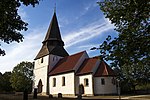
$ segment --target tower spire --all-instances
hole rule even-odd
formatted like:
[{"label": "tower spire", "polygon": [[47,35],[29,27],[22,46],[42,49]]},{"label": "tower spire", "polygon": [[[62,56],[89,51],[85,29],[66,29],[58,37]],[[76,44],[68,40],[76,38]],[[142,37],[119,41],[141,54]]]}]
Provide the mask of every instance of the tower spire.
[{"label": "tower spire", "polygon": [[58,23],[56,14],[55,11],[50,24],[46,35],[44,41],[42,42],[43,44],[41,49],[37,55],[35,59],[37,59],[50,54],[57,55],[63,57],[68,56],[68,55],[67,51],[63,48],[64,44],[63,40],[62,40],[60,32]]}]

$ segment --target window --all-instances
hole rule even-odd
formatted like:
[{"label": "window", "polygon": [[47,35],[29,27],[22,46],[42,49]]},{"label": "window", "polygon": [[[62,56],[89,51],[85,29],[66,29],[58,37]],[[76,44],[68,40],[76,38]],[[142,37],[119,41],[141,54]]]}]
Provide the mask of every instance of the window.
[{"label": "window", "polygon": [[53,87],[56,87],[56,78],[53,78]]},{"label": "window", "polygon": [[105,81],[103,77],[101,80],[101,84],[104,85],[105,85]]},{"label": "window", "polygon": [[62,77],[62,86],[65,86],[65,77]]},{"label": "window", "polygon": [[54,56],[53,59],[53,61],[57,61],[58,60],[57,56]]},{"label": "window", "polygon": [[43,58],[41,58],[41,63],[43,63]]},{"label": "window", "polygon": [[53,58],[53,62],[55,59],[55,55]]},{"label": "window", "polygon": [[84,84],[85,86],[89,86],[89,81],[86,77],[84,80]]}]

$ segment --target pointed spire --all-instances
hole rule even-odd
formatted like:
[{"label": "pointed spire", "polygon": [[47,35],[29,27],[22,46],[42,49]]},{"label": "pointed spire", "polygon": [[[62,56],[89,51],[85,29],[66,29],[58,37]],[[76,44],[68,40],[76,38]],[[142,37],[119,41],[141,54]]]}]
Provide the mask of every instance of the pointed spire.
[{"label": "pointed spire", "polygon": [[63,42],[61,37],[59,28],[57,19],[56,15],[55,11],[51,21],[50,25],[45,38],[43,42],[44,43],[52,41],[50,42],[54,41],[52,42],[59,42],[59,44],[58,43],[56,44],[60,45],[64,46],[64,42]]},{"label": "pointed spire", "polygon": [[64,43],[61,37],[61,36],[58,23],[56,15],[56,12],[54,12],[51,22],[46,35],[44,40],[43,43],[42,41],[43,45],[41,49],[35,59],[35,60],[47,55],[51,54],[56,55],[63,57],[68,56],[68,54],[64,48],[63,45],[64,47]]}]

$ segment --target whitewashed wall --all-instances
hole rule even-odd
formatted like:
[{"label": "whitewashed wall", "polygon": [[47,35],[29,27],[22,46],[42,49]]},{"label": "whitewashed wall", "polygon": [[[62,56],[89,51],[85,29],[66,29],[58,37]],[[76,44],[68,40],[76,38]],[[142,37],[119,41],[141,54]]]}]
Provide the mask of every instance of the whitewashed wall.
[{"label": "whitewashed wall", "polygon": [[[75,81],[74,77],[75,79],[74,72],[72,72],[68,73],[59,75],[50,76],[49,82],[50,86],[49,84],[50,88],[49,91],[50,89],[49,93],[52,94],[59,94],[57,93],[67,94],[74,95],[75,93],[75,83],[74,79]],[[65,86],[62,86],[62,77],[65,77]],[[56,87],[53,87],[53,78],[56,78]]]},{"label": "whitewashed wall", "polygon": [[[116,94],[117,92],[116,85],[112,84],[112,78],[114,77],[94,77],[94,94]],[[101,79],[104,78],[105,80],[105,85],[101,85]]]},{"label": "whitewashed wall", "polygon": [[92,66],[94,66],[92,70],[93,74],[94,75],[97,70],[98,66],[99,68],[100,60],[98,58],[97,61],[95,65]]},{"label": "whitewashed wall", "polygon": [[36,60],[35,59],[34,72],[34,87],[32,88],[37,88],[38,83],[40,79],[42,80],[43,88],[42,89],[42,93],[46,93],[47,89],[47,72],[48,68],[49,56],[44,56],[46,57],[43,57],[43,63],[41,63],[41,60],[42,58],[40,58]]},{"label": "whitewashed wall", "polygon": [[[84,94],[87,95],[85,94],[89,95],[93,95],[93,83],[92,74],[87,74],[89,75],[85,75],[79,76],[79,84],[83,84],[84,88]],[[89,86],[84,86],[84,80],[86,77],[89,81]]]},{"label": "whitewashed wall", "polygon": [[49,68],[50,66],[49,71],[58,63],[58,61],[62,58],[64,58],[56,55],[52,55],[51,53],[50,57],[49,62]]}]

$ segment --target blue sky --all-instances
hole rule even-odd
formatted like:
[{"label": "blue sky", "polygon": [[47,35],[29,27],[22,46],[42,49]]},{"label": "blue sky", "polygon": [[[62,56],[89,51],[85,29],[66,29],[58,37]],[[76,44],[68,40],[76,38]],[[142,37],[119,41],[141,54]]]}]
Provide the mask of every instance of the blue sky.
[{"label": "blue sky", "polygon": [[118,35],[117,34],[114,30],[114,26],[111,24],[109,20],[105,18],[97,3],[96,2],[100,0],[42,0],[39,5],[38,5],[34,8],[31,6],[26,7],[22,5],[19,9],[19,13],[24,21],[28,22],[28,31],[22,32],[24,36],[24,41],[20,43],[16,43],[14,42],[8,45],[9,44],[3,44],[2,42],[1,48],[5,49],[7,55],[0,57],[0,72],[12,71],[14,67],[18,64],[23,61],[34,61],[34,59],[41,47],[49,25],[53,15],[55,3],[56,3],[56,13],[61,33],[62,37],[63,40],[65,44],[65,48],[68,52],[70,55],[81,51],[86,50],[90,57],[94,56],[99,55],[99,51],[97,50],[91,51],[90,48],[94,47],[98,47],[105,39],[108,35],[110,35],[114,37]]}]

